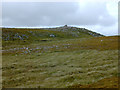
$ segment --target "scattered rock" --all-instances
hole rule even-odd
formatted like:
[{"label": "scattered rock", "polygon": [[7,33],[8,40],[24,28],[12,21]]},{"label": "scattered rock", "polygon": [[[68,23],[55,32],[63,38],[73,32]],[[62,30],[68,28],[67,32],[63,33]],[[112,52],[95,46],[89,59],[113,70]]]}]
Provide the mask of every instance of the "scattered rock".
[{"label": "scattered rock", "polygon": [[55,37],[55,35],[54,34],[50,34],[50,37]]}]

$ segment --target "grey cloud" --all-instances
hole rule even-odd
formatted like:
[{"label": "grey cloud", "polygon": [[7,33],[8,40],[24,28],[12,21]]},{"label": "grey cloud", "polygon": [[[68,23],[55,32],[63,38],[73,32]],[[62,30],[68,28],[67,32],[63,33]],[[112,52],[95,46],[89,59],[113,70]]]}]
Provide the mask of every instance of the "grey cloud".
[{"label": "grey cloud", "polygon": [[6,3],[7,2],[3,3],[3,8],[2,6],[3,12],[2,11],[3,16],[2,18],[3,26],[52,26],[68,24],[69,25],[97,25],[108,26],[113,25],[116,21],[114,17],[109,14],[106,7],[106,3],[86,3],[86,6],[84,7],[82,7],[78,4],[80,3],[62,2],[53,2],[55,3],[49,2],[44,2],[34,3],[30,2],[14,3],[12,2]]}]

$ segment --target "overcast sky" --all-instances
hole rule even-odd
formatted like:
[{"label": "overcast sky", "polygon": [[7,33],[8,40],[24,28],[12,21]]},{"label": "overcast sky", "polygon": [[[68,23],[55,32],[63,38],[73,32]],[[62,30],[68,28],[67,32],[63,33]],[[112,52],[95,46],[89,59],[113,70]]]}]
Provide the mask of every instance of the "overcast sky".
[{"label": "overcast sky", "polygon": [[97,0],[93,2],[86,1],[74,2],[3,2],[2,5],[2,24],[3,26],[20,27],[43,27],[48,26],[48,27],[52,26],[56,26],[65,25],[65,24],[74,26],[86,28],[96,32],[98,32],[105,35],[117,35],[118,33],[118,3],[117,1],[101,2],[97,2]]}]

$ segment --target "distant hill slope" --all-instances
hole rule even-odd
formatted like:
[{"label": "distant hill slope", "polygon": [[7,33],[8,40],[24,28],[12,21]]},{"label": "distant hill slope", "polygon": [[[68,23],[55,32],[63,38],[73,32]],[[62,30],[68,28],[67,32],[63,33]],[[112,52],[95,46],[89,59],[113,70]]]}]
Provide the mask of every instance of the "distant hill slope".
[{"label": "distant hill slope", "polygon": [[[41,28],[43,29],[55,31],[58,31],[70,33],[76,36],[77,38],[77,36],[80,37],[78,36],[82,34],[86,36],[87,35],[94,36],[92,37],[97,37],[104,36],[104,35],[94,32],[84,28],[73,27],[65,25],[65,26],[53,28]],[[84,37],[85,36],[83,36],[83,37]]]},{"label": "distant hill slope", "polygon": [[74,27],[62,26],[64,27],[49,28],[43,28],[37,29],[33,28],[35,29],[25,28],[2,28],[2,39],[5,41],[21,40],[33,40],[48,39],[59,39],[74,38],[79,38],[94,37],[99,37],[104,36],[100,34],[95,32],[90,31],[84,28],[80,28]]}]

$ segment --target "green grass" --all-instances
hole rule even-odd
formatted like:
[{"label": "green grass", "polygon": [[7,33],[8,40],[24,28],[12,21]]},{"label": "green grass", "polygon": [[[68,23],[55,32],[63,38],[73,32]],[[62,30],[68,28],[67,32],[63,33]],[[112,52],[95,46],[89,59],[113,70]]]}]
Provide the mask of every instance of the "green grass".
[{"label": "green grass", "polygon": [[[36,29],[24,29],[8,28],[3,28],[2,31],[3,43],[3,47],[7,46],[8,45],[16,45],[14,44],[19,45],[24,45],[32,43],[44,42],[41,40],[47,40],[47,41],[51,40],[54,41],[68,39],[78,38],[93,37],[87,33],[82,32],[78,31],[71,31],[71,30],[66,32],[60,31],[54,30],[56,31],[52,30],[48,30]],[[22,40],[19,38],[15,38],[16,35],[20,35],[18,36],[25,38]],[[55,35],[55,37],[50,37],[51,34]],[[79,32],[81,33],[78,33]],[[24,35],[26,36],[23,36]]]}]

